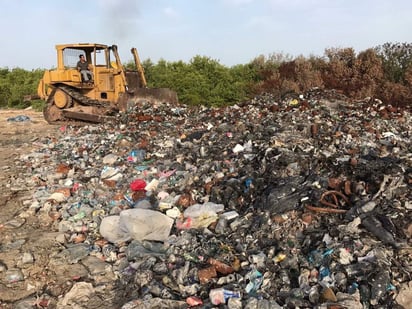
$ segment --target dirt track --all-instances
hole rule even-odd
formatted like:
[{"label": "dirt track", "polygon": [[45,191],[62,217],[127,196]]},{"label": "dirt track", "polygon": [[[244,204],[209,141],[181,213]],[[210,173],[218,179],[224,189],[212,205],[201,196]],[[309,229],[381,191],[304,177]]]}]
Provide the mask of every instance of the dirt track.
[{"label": "dirt track", "polygon": [[[0,202],[0,218],[2,223],[5,219],[5,212],[8,213],[7,205],[10,194],[17,190],[8,187],[10,177],[19,173],[19,169],[25,167],[15,166],[15,159],[24,154],[32,150],[36,141],[40,138],[54,135],[58,133],[57,127],[50,125],[44,120],[41,112],[36,112],[30,109],[28,110],[0,110],[0,168],[1,172],[0,177],[0,185],[2,198]],[[20,115],[29,117],[31,121],[8,121],[11,119]]]},{"label": "dirt track", "polygon": [[[18,165],[18,158],[26,153],[32,152],[36,147],[36,142],[43,138],[57,136],[59,132],[58,127],[50,125],[43,119],[42,113],[31,110],[0,110],[0,240],[0,276],[4,279],[6,271],[19,266],[22,257],[21,250],[33,254],[36,258],[35,262],[23,272],[28,279],[26,283],[0,284],[0,308],[10,308],[11,303],[33,293],[33,289],[39,291],[46,280],[44,267],[46,262],[41,258],[47,256],[48,246],[52,244],[50,234],[45,227],[39,229],[39,223],[31,218],[23,218],[19,216],[24,208],[23,201],[29,199],[32,193],[29,188],[16,185],[13,179],[22,173],[29,175],[30,167]],[[29,117],[30,121],[15,122],[7,120],[20,115]]]}]

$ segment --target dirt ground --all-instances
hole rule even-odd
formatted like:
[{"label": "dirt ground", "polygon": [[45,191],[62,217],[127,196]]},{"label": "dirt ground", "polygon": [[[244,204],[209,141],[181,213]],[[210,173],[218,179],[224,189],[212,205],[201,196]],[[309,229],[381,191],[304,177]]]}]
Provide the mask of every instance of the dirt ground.
[{"label": "dirt ground", "polygon": [[[23,110],[0,110],[0,166],[2,171],[1,180],[2,189],[5,183],[4,181],[12,170],[10,165],[14,162],[14,158],[33,148],[33,142],[42,137],[52,135],[58,132],[56,130],[56,126],[50,125],[45,121],[41,112],[37,112],[31,109],[27,109]],[[30,118],[30,121],[24,121],[20,122],[16,121],[7,121],[21,115],[26,116]]]},{"label": "dirt ground", "polygon": [[[40,292],[50,278],[47,278],[47,269],[46,269],[49,246],[53,244],[53,235],[48,231],[47,226],[42,226],[32,218],[26,218],[20,216],[27,207],[23,202],[31,199],[32,193],[31,188],[17,185],[12,181],[22,173],[27,173],[29,167],[20,165],[16,159],[25,154],[33,151],[36,147],[36,141],[46,137],[56,137],[59,133],[59,127],[48,124],[43,118],[43,114],[30,109],[25,110],[0,110],[0,234],[0,280],[0,308],[12,308],[13,303],[26,297]],[[10,271],[15,268],[22,269],[25,279],[24,281],[10,283],[7,277],[13,275]],[[25,252],[34,256],[34,262],[22,266],[22,257]],[[15,122],[9,119],[20,115],[29,117],[30,121]]]}]

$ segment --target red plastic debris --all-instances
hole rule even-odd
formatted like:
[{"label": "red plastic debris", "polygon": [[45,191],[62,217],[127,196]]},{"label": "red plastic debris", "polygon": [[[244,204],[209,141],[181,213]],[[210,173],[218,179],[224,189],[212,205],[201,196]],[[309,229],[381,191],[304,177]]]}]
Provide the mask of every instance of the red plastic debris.
[{"label": "red plastic debris", "polygon": [[192,306],[196,306],[204,304],[203,303],[203,301],[198,297],[195,296],[191,296],[187,298],[186,301],[187,304],[192,307]]},{"label": "red plastic debris", "polygon": [[143,191],[145,188],[147,184],[146,183],[143,179],[135,179],[130,185],[130,189],[133,191]]}]

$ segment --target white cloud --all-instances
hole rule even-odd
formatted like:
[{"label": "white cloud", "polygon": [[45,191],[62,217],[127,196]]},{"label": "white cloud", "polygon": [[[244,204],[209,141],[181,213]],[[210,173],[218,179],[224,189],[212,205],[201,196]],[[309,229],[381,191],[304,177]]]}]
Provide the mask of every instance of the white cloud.
[{"label": "white cloud", "polygon": [[311,11],[315,9],[333,7],[339,7],[343,0],[327,1],[329,0],[267,0],[267,4],[269,5],[270,9],[274,11],[283,10],[295,12],[302,11],[307,11],[307,10]]},{"label": "white cloud", "polygon": [[165,14],[167,17],[175,19],[179,17],[179,13],[174,9],[170,7],[167,7],[163,9],[164,16]]},{"label": "white cloud", "polygon": [[272,18],[271,18],[268,16],[253,16],[248,20],[246,24],[246,28],[264,28],[269,27],[272,23]]},{"label": "white cloud", "polygon": [[223,2],[225,5],[232,6],[240,6],[244,5],[249,4],[255,1],[256,0],[223,0]]}]

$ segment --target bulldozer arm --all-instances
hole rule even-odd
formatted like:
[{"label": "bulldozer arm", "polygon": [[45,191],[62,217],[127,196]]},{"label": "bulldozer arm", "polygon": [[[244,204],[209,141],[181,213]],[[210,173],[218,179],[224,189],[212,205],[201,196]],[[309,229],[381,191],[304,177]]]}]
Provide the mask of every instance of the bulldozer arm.
[{"label": "bulldozer arm", "polygon": [[[131,48],[131,53],[132,53],[136,68],[136,71],[125,71],[125,75],[128,87],[128,91],[130,95],[128,103],[136,103],[142,101],[148,101],[156,104],[159,103],[167,102],[173,105],[178,104],[178,97],[176,92],[168,88],[148,88],[147,83],[144,72],[144,69],[142,65],[136,48]],[[126,107],[121,105],[120,110]]]}]

